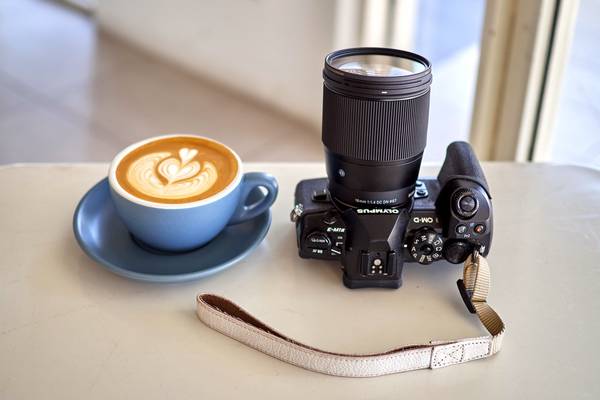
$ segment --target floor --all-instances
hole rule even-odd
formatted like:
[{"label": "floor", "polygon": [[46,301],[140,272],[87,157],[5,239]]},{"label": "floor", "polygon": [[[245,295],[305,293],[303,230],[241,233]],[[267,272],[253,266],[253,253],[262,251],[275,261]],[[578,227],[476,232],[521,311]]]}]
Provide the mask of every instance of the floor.
[{"label": "floor", "polygon": [[123,147],[138,140],[161,133],[190,132],[210,136],[231,145],[245,161],[322,161],[322,146],[318,132],[270,109],[189,74],[163,61],[157,60],[98,30],[91,18],[84,14],[52,2],[28,0],[1,0],[0,9],[0,164],[19,162],[53,162],[108,161]]}]

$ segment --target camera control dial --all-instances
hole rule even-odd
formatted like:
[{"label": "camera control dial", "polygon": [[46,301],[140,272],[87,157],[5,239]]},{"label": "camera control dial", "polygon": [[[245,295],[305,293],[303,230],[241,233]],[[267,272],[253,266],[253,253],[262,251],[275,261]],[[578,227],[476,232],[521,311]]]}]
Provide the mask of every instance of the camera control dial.
[{"label": "camera control dial", "polygon": [[316,231],[309,234],[306,238],[307,244],[308,242],[308,247],[312,249],[316,249],[329,250],[330,246],[331,246],[331,242],[328,236],[322,232]]},{"label": "camera control dial", "polygon": [[479,203],[476,195],[470,190],[466,189],[462,189],[457,191],[453,197],[452,205],[455,213],[461,218],[468,219],[474,216],[477,212],[479,208]]},{"label": "camera control dial", "polygon": [[454,264],[458,264],[464,262],[468,256],[468,255],[472,253],[474,249],[474,246],[466,241],[460,240],[451,240],[447,241],[443,251],[444,258],[449,262]]},{"label": "camera control dial", "polygon": [[441,235],[439,234],[431,228],[423,228],[416,232],[410,244],[409,250],[412,257],[421,264],[427,265],[442,258],[443,241]]}]

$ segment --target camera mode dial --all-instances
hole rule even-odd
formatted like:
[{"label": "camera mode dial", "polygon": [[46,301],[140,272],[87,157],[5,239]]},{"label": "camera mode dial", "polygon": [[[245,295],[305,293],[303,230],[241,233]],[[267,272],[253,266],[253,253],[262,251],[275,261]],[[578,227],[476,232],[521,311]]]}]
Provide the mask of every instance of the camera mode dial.
[{"label": "camera mode dial", "polygon": [[423,228],[416,232],[410,244],[409,250],[412,257],[421,264],[427,265],[442,258],[443,241],[441,235],[432,229],[430,228]]}]

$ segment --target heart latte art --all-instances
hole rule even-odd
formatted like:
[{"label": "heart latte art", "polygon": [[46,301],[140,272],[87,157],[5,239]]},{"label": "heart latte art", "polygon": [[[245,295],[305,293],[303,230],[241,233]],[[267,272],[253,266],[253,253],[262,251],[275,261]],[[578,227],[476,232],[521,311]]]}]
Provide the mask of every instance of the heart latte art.
[{"label": "heart latte art", "polygon": [[202,163],[191,159],[196,156],[198,150],[183,148],[178,151],[178,157],[166,152],[151,153],[142,157],[134,162],[129,169],[127,176],[128,182],[139,191],[153,197],[158,197],[162,199],[182,199],[203,193],[212,187],[217,180],[218,174],[215,166],[209,161]]},{"label": "heart latte art", "polygon": [[147,200],[164,203],[182,203],[200,200],[208,197],[224,189],[233,179],[237,171],[237,163],[235,158],[225,147],[213,142],[197,137],[172,137],[158,140],[142,146],[126,155],[117,167],[117,180],[124,189],[137,197]]}]

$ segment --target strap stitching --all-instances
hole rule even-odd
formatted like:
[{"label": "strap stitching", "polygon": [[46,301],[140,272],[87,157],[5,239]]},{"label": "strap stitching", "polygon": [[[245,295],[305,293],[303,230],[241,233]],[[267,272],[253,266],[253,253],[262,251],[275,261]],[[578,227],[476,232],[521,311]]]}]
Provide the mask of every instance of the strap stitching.
[{"label": "strap stitching", "polygon": [[[460,363],[462,360],[464,353],[464,345],[460,344],[458,345],[452,345],[448,347],[439,350],[443,353],[443,350],[448,349],[448,350],[453,349],[452,351],[448,352],[445,353],[441,359],[434,360],[433,364],[438,365],[442,365],[445,361],[447,358],[451,358],[455,363]],[[460,359],[454,357],[453,355],[458,349],[462,350],[460,355]]]},{"label": "strap stitching", "polygon": [[[343,371],[334,373],[328,372],[323,368],[319,369],[301,364],[292,360],[284,359],[271,353],[267,353],[252,346],[249,346],[256,350],[260,351],[275,358],[303,368],[317,372],[324,373],[336,376],[351,377],[372,377],[386,375],[396,373],[428,368],[428,366],[416,366],[414,367],[389,370],[385,372],[371,373],[358,373],[360,374],[347,373]],[[346,362],[348,364],[364,364],[370,362],[376,362],[379,360],[367,359],[351,359],[352,356],[346,356],[324,355],[315,350],[310,350],[300,347],[296,349],[308,355],[313,355],[324,361],[337,360]],[[205,306],[208,311],[227,322],[231,322],[252,333],[257,333],[269,340],[274,341],[282,345],[299,346],[286,340],[265,334],[261,331],[255,332],[248,327],[240,324],[240,322],[234,319],[229,319],[234,317],[219,314],[209,306]],[[409,350],[411,353],[400,354],[387,357],[393,360],[408,356],[417,356],[423,354],[428,353],[431,348],[424,350]],[[218,329],[213,326],[213,328],[229,337],[228,334]],[[310,351],[313,351],[317,354],[314,354]],[[237,340],[235,337],[231,337]]]},{"label": "strap stitching", "polygon": [[[492,335],[491,340],[490,339],[487,343],[487,349],[485,354],[469,357],[463,360],[464,362],[478,359],[485,358],[491,355],[490,353],[491,349],[492,342],[494,337]],[[474,343],[470,343],[467,345],[472,345],[486,343],[484,342],[478,342]]]},{"label": "strap stitching", "polygon": [[[277,337],[255,327],[250,328],[247,323],[240,321],[234,317],[226,313],[216,311],[210,305],[203,304],[204,308],[214,315],[228,322],[231,322],[244,329],[252,333],[256,333],[268,339],[273,340],[281,344],[295,346],[304,353],[311,354],[314,352],[320,357],[325,358],[330,358],[334,359],[361,362],[375,362],[379,360],[369,359],[366,357],[387,357],[387,354],[380,354],[360,356],[361,355],[341,355],[341,356],[330,354],[324,354],[319,350],[311,350],[285,339]],[[427,353],[431,350],[431,347],[421,350],[399,350],[405,352],[404,354],[399,354],[389,353],[390,358],[397,358],[404,357],[408,355],[414,355]],[[365,357],[360,359],[353,359],[350,357]]]},{"label": "strap stitching", "polygon": [[[269,340],[274,341],[280,344],[291,346],[307,355],[313,355],[325,361],[330,360],[335,360],[344,361],[348,363],[354,363],[363,364],[376,362],[380,362],[381,360],[366,357],[375,357],[384,358],[384,360],[394,360],[411,356],[416,356],[428,353],[433,349],[431,347],[421,350],[404,350],[404,354],[398,354],[365,356],[364,358],[357,359],[350,355],[346,356],[326,355],[316,350],[307,349],[289,341],[269,334],[257,328],[251,329],[247,324],[236,319],[232,316],[228,314],[222,314],[215,310],[203,301],[200,305],[212,314],[225,321],[233,323],[238,326],[251,333],[256,333]],[[428,368],[418,366],[413,368],[395,370],[390,372],[384,374],[390,374],[396,372]],[[346,376],[373,376],[384,375],[380,373],[371,374],[349,375]],[[296,365],[301,366],[293,361],[286,361]],[[282,359],[272,354],[268,354],[275,358]],[[319,372],[320,370],[308,368]]]},{"label": "strap stitching", "polygon": [[[453,345],[444,345],[449,346],[439,350],[440,352],[446,349],[456,348],[450,353],[444,354],[443,358],[439,360],[439,356],[435,355],[431,365],[439,366],[450,356],[457,363],[465,362],[482,358],[487,358],[490,354],[491,344],[493,337],[489,340],[483,340],[474,342],[451,344]],[[485,354],[477,355],[478,356],[465,357],[465,353],[464,349],[470,346],[478,345],[487,343],[487,350]],[[458,347],[462,347],[463,349],[462,355],[460,361],[450,354],[455,352]],[[434,348],[433,352],[436,353]]]},{"label": "strap stitching", "polygon": [[[316,353],[320,358],[335,359],[356,362],[378,362],[374,358],[378,357],[397,358],[405,357],[411,355],[420,355],[428,352],[438,346],[429,344],[426,349],[420,350],[400,350],[394,353],[385,354],[361,355],[343,355],[323,354],[322,350],[316,349],[315,350],[309,349],[285,339],[280,338],[237,319],[229,314],[222,311],[218,311],[203,301],[200,304],[203,308],[219,318],[243,328],[251,333],[256,333],[270,340],[273,340],[281,344],[293,346],[305,353],[310,354]],[[473,342],[462,342],[451,344],[441,345],[447,348],[455,348],[472,346],[487,343],[489,352],[491,341],[487,339]],[[354,359],[351,357],[362,357],[359,359]]]},{"label": "strap stitching", "polygon": [[[470,258],[471,265],[465,264],[464,274],[466,280],[467,268],[473,267],[475,274],[472,287],[473,294],[477,294],[476,299],[470,299],[474,305],[488,305],[481,311],[477,306],[477,314],[481,322],[491,335],[477,338],[460,339],[448,341],[432,341],[426,345],[408,346],[387,352],[367,355],[355,354],[340,354],[332,353],[305,345],[274,331],[267,331],[209,304],[199,294],[197,313],[199,318],[208,326],[246,345],[280,360],[306,369],[335,376],[354,377],[371,377],[428,368],[444,367],[491,356],[500,350],[505,327],[501,319],[487,303],[488,287],[480,288],[480,284],[489,286],[489,271],[485,270],[484,283],[480,282],[481,274],[481,259],[486,260],[475,252]],[[380,363],[383,370],[373,373],[353,372],[353,369],[369,370],[374,368],[373,363]],[[469,346],[486,345],[486,353],[481,353],[482,348],[472,352],[477,355],[466,356]],[[399,368],[398,361],[414,365]],[[427,362],[418,358],[426,354],[430,355]],[[211,316],[218,317],[211,320]],[[242,331],[235,330],[242,327]],[[459,357],[458,350],[462,350]]]},{"label": "strap stitching", "polygon": [[[344,362],[350,366],[353,364],[365,364],[377,362],[384,360],[396,360],[413,356],[419,356],[428,353],[435,354],[435,345],[422,350],[401,350],[395,354],[368,355],[363,358],[351,358],[357,356],[340,356],[324,354],[317,350],[308,349],[296,344],[263,331],[255,327],[250,328],[248,324],[222,311],[218,311],[202,300],[197,303],[202,309],[217,317],[221,320],[232,323],[248,332],[257,334],[269,340],[285,346],[290,346],[304,354],[316,357],[322,361],[329,361],[336,360]],[[348,377],[371,377],[428,368],[428,366],[417,366],[413,367],[388,370],[384,372],[372,373],[357,373],[359,374],[347,373],[338,369],[335,373],[327,372],[323,367],[321,369],[303,365],[290,359],[285,359],[272,353],[266,353],[275,358],[306,369],[327,374]],[[488,348],[486,354],[465,358],[463,353],[463,359],[455,363],[459,363],[484,358],[490,356],[491,340],[481,340],[476,342],[442,345],[457,348],[483,344],[487,342]],[[441,360],[437,359],[430,363],[433,366],[439,367],[448,354]],[[228,336],[228,334],[217,329]],[[256,347],[250,346],[257,350]]]}]

